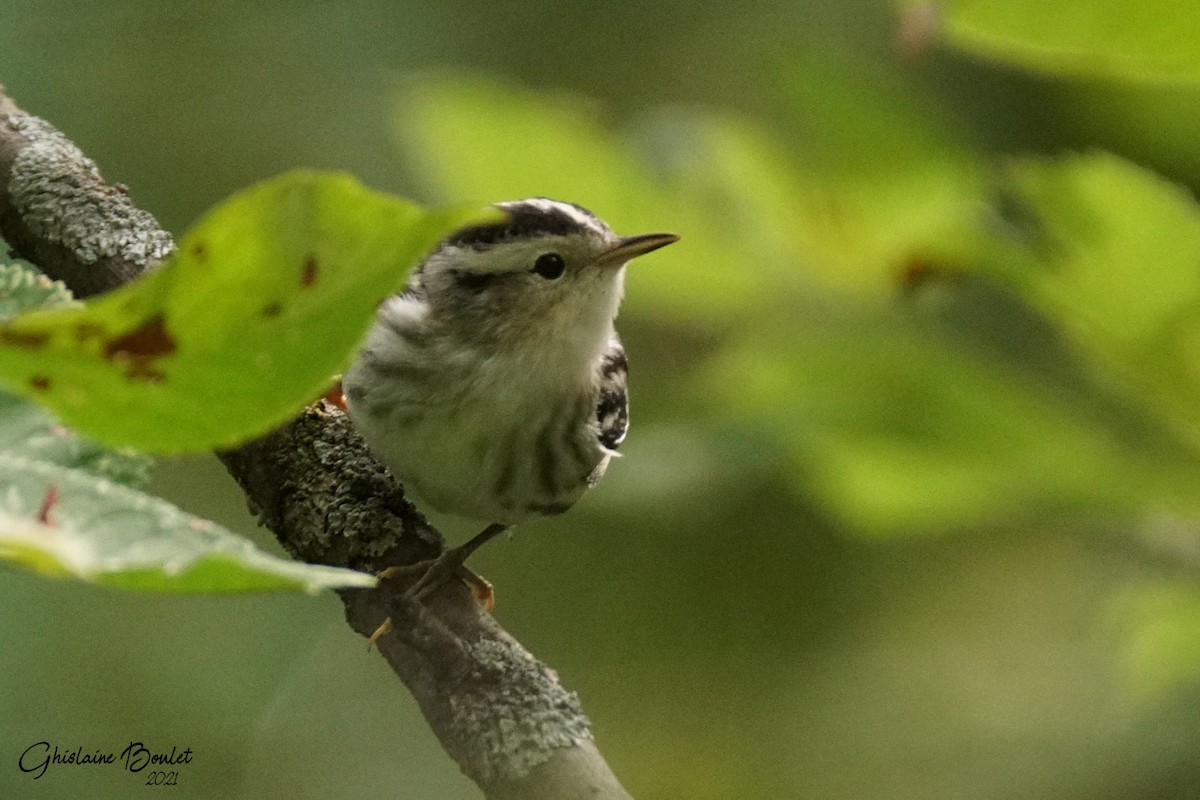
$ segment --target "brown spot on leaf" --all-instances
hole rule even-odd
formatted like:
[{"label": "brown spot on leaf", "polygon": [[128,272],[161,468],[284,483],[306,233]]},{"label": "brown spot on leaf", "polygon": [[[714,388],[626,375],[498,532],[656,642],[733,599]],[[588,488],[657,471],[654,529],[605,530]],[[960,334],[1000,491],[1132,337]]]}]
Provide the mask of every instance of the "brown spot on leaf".
[{"label": "brown spot on leaf", "polygon": [[131,364],[126,374],[127,379],[134,381],[138,381],[157,384],[165,381],[165,374],[162,372],[145,363]]},{"label": "brown spot on leaf", "polygon": [[272,301],[262,308],[261,314],[265,318],[273,318],[279,315],[282,310],[282,304],[278,301]]},{"label": "brown spot on leaf", "polygon": [[17,347],[37,349],[46,345],[50,337],[49,332],[29,332],[14,330],[10,328],[0,328],[0,342]]},{"label": "brown spot on leaf", "polygon": [[52,383],[50,377],[43,375],[36,375],[30,378],[30,384],[32,388],[38,391],[46,391],[50,389]]},{"label": "brown spot on leaf", "polygon": [[207,255],[207,248],[205,242],[196,242],[191,248],[191,255],[198,260],[204,260]]},{"label": "brown spot on leaf", "polygon": [[105,342],[103,352],[104,358],[126,367],[126,375],[131,380],[139,380],[157,383],[162,381],[165,377],[161,371],[154,366],[154,361],[173,354],[177,349],[177,344],[167,329],[164,314],[158,313],[130,332]]},{"label": "brown spot on leaf", "polygon": [[95,323],[87,322],[82,322],[75,326],[75,333],[77,340],[81,342],[91,338],[102,337],[105,333],[104,327]]},{"label": "brown spot on leaf", "polygon": [[916,59],[925,55],[935,43],[943,24],[941,8],[934,2],[925,2],[911,5],[904,9],[900,14],[893,42],[893,46],[901,55],[910,59]]},{"label": "brown spot on leaf", "polygon": [[306,260],[303,266],[300,281],[301,289],[307,289],[314,285],[318,276],[318,265],[315,257],[310,255]]},{"label": "brown spot on leaf", "polygon": [[917,257],[912,259],[903,266],[899,278],[900,285],[907,290],[914,290],[932,278],[938,269],[931,263],[922,258]]},{"label": "brown spot on leaf", "polygon": [[123,356],[132,359],[150,360],[173,354],[178,347],[166,327],[164,314],[158,313],[130,332],[106,342],[104,348],[105,359],[113,360]]},{"label": "brown spot on leaf", "polygon": [[41,524],[49,526],[56,526],[50,514],[58,501],[58,490],[56,484],[52,483],[48,485],[48,487],[39,508],[37,519]]},{"label": "brown spot on leaf", "polygon": [[900,288],[907,294],[912,294],[936,281],[953,281],[961,278],[961,272],[951,267],[940,264],[921,256],[917,256],[910,259],[902,268],[899,277]]}]

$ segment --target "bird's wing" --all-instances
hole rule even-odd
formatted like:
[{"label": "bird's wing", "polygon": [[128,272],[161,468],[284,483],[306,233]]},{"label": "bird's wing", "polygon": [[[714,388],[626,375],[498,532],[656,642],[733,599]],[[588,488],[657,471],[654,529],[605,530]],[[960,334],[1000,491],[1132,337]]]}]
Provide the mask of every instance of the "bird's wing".
[{"label": "bird's wing", "polygon": [[609,450],[616,450],[625,437],[629,426],[627,380],[628,366],[624,349],[619,340],[614,333],[608,348],[602,356],[599,367],[599,392],[596,413],[599,440],[602,446]]}]

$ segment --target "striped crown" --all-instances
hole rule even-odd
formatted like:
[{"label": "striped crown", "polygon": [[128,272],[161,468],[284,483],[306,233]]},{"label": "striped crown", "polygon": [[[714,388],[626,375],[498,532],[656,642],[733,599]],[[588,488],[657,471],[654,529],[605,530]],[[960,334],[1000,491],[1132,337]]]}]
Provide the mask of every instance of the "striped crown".
[{"label": "striped crown", "polygon": [[485,250],[499,244],[547,236],[586,235],[608,238],[614,235],[608,225],[586,208],[572,203],[538,197],[521,200],[498,203],[494,206],[505,212],[509,219],[498,223],[468,227],[456,232],[445,239],[443,245]]}]

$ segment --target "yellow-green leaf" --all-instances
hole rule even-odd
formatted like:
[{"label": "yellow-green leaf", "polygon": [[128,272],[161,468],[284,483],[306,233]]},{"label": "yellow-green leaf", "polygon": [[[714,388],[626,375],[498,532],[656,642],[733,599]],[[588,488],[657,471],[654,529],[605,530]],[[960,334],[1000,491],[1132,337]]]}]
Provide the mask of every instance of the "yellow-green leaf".
[{"label": "yellow-green leaf", "polygon": [[158,270],[129,285],[77,307],[28,312],[0,326],[0,378],[15,392],[49,407],[65,423],[101,441],[160,452],[197,451],[232,445],[269,429],[316,396],[351,355],[371,321],[376,304],[401,284],[415,262],[448,232],[478,215],[461,209],[428,212],[406,201],[364,188],[348,176],[297,171],[259,184],[223,202],[183,237],[177,253]]},{"label": "yellow-green leaf", "polygon": [[941,4],[947,40],[960,47],[990,57],[1038,70],[1104,78],[1195,83],[1200,80],[1200,6],[1189,0],[961,0]]},{"label": "yellow-green leaf", "polygon": [[1013,202],[1032,225],[1030,247],[1013,275],[1019,288],[1052,319],[1060,322],[1093,365],[1118,381],[1136,387],[1143,398],[1194,435],[1200,431],[1200,251],[1200,208],[1187,191],[1127,161],[1103,153],[1051,161],[1030,159],[1014,162],[1009,173]]}]

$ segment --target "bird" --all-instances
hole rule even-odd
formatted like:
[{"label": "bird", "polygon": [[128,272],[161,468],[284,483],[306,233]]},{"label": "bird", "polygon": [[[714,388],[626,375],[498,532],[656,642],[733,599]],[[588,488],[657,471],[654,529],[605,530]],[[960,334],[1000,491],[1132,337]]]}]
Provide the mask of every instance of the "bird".
[{"label": "bird", "polygon": [[[464,566],[467,558],[485,543],[526,518],[564,513],[603,477],[629,427],[628,362],[614,323],[623,295],[627,262],[679,240],[672,232],[619,237],[607,223],[582,206],[541,196],[493,204],[503,217],[498,221],[464,227],[444,238],[412,273],[403,290],[382,302],[364,344],[341,378],[347,413],[373,453],[419,502],[439,511],[487,524],[480,533],[421,567],[423,573],[406,594],[421,600],[455,574],[472,584],[490,611],[492,587]],[[389,620],[372,636],[372,642],[390,627]],[[407,568],[393,568],[380,574],[390,576]]]}]

